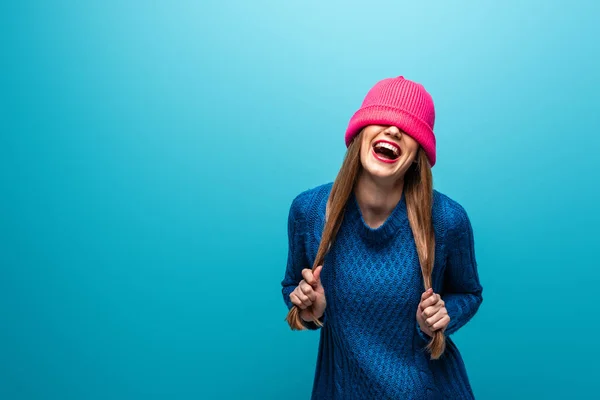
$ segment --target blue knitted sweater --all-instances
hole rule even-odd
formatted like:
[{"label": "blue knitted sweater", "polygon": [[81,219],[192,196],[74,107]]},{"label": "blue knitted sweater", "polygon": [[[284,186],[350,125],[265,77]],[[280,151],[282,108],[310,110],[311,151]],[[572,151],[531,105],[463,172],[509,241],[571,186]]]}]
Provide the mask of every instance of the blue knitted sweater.
[{"label": "blue knitted sweater", "polygon": [[[446,330],[446,350],[438,360],[431,360],[424,347],[431,340],[419,327],[415,315],[424,288],[415,244],[408,219],[404,194],[382,226],[374,229],[365,224],[354,193],[348,200],[343,222],[334,243],[324,261],[321,279],[327,301],[322,328],[309,321],[306,325],[311,330],[320,329],[320,340],[311,398],[315,400],[454,399],[474,399],[462,356],[450,336],[473,317],[482,302],[482,288],[478,276],[472,228],[464,208],[446,195],[434,190],[432,215],[436,240],[433,279],[434,292],[441,295],[451,320]],[[283,298],[288,308],[293,307],[289,295],[302,279],[302,268],[312,268],[324,224],[326,202],[332,182],[301,192],[292,202],[288,222],[289,251],[285,275],[281,283]]]}]

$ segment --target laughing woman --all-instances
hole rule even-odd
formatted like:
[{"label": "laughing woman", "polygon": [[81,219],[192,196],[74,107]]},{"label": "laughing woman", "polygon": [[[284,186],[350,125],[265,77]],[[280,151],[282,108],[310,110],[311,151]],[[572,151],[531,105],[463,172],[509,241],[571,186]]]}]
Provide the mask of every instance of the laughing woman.
[{"label": "laughing woman", "polygon": [[450,337],[475,315],[483,299],[475,257],[473,231],[465,209],[456,201],[433,189],[431,169],[436,161],[435,137],[433,131],[435,113],[432,98],[422,85],[399,76],[381,80],[368,92],[359,110],[352,116],[345,135],[347,150],[343,163],[335,181],[302,192],[292,201],[288,222],[289,252],[285,276],[281,283],[284,300],[289,310],[287,321],[293,330],[321,329],[319,349],[312,391],[312,400],[419,399],[474,399],[462,356]]}]

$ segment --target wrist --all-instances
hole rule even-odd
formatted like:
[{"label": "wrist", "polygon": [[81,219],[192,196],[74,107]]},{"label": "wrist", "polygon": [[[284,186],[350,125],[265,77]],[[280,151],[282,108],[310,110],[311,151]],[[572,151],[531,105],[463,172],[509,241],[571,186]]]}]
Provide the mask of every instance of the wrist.
[{"label": "wrist", "polygon": [[[305,327],[310,330],[316,330],[323,326],[325,326],[327,322],[326,323],[327,318],[325,312],[321,317],[317,318],[312,316],[312,314],[310,320],[305,320],[301,317],[302,325]],[[315,318],[315,320],[314,320],[311,318]]]},{"label": "wrist", "polygon": [[426,329],[421,328],[421,327],[417,320],[416,328],[419,336],[425,341],[430,341],[430,340],[433,336],[430,335],[430,331],[429,333]]},{"label": "wrist", "polygon": [[305,319],[302,314],[300,316],[303,321],[308,322],[313,322],[313,317],[319,320],[322,320],[324,315],[324,312],[319,315],[313,314],[312,314],[308,316],[308,319]]}]

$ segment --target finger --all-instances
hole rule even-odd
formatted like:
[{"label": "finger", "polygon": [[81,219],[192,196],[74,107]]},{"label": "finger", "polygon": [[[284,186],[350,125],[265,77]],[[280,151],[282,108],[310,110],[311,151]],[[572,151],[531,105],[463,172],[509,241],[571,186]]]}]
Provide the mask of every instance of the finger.
[{"label": "finger", "polygon": [[443,329],[447,327],[450,321],[450,317],[447,315],[444,316],[444,317],[435,323],[433,324],[432,329],[433,330]]},{"label": "finger", "polygon": [[435,304],[439,301],[439,297],[440,298],[438,294],[431,294],[430,296],[421,302],[421,306],[422,310],[426,309],[426,308]]},{"label": "finger", "polygon": [[313,288],[307,283],[303,280],[299,285],[300,289],[304,295],[305,295],[313,302],[315,301],[317,296]]},{"label": "finger", "polygon": [[432,295],[433,294],[433,290],[430,288],[424,292],[422,293],[421,300],[422,301],[426,299]]},{"label": "finger", "polygon": [[302,270],[302,275],[304,279],[309,285],[313,286],[316,282],[315,278],[314,277],[313,272],[312,270],[307,268]]},{"label": "finger", "polygon": [[422,315],[424,319],[430,318],[431,317],[437,313],[442,307],[439,302],[435,304],[426,308],[422,311]]},{"label": "finger", "polygon": [[289,297],[293,304],[300,308],[301,309],[306,309],[306,307],[294,292],[292,292]]},{"label": "finger", "polygon": [[300,291],[297,293],[296,294],[303,304],[308,307],[312,305],[312,301],[303,293]]},{"label": "finger", "polygon": [[321,265],[322,266],[318,266],[313,273],[313,276],[316,282],[319,283],[320,281],[320,277],[322,270],[323,266]]},{"label": "finger", "polygon": [[442,312],[443,311],[439,311],[433,315],[425,320],[428,326],[433,327],[435,323],[436,323],[446,317],[446,313]]}]

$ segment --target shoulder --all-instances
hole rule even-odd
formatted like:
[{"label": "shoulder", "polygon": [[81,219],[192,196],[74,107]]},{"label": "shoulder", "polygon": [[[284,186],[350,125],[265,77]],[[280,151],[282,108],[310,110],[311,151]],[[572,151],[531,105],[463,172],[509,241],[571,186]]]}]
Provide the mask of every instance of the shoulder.
[{"label": "shoulder", "polygon": [[450,239],[458,237],[465,233],[467,233],[472,229],[470,220],[466,209],[456,200],[446,194],[434,189],[433,192],[433,204],[432,206],[433,218],[438,221],[441,225],[445,234],[450,237]]},{"label": "shoulder", "polygon": [[320,205],[324,203],[328,197],[334,182],[329,182],[305,190],[296,195],[291,204],[290,209],[290,218],[298,219],[302,219],[317,211]]}]

